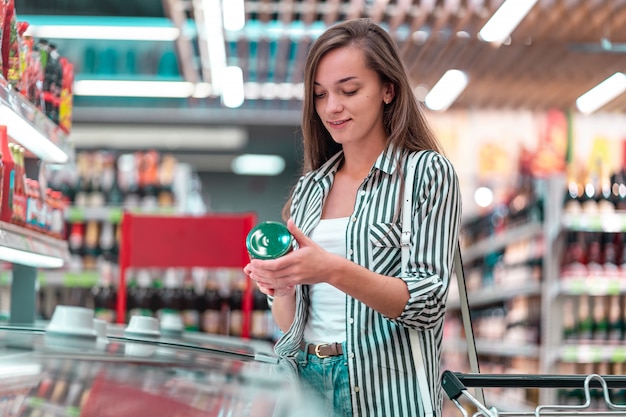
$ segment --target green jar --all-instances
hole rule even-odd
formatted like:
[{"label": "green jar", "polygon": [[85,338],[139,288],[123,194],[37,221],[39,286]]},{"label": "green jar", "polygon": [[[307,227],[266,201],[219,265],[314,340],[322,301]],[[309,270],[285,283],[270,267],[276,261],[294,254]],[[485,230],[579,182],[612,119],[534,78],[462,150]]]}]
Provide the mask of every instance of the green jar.
[{"label": "green jar", "polygon": [[293,246],[293,237],[284,224],[277,222],[267,221],[259,224],[250,231],[246,239],[247,250],[252,258],[261,259],[276,259],[286,254],[292,250]]}]

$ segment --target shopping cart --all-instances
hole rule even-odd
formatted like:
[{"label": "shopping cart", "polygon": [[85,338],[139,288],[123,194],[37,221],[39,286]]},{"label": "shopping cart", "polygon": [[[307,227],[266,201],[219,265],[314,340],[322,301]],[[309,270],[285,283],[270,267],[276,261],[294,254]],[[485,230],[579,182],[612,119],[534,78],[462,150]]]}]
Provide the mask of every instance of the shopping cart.
[{"label": "shopping cart", "polygon": [[[474,417],[479,416],[491,417],[506,416],[566,416],[574,415],[579,416],[590,415],[597,416],[626,415],[626,405],[615,404],[611,398],[611,389],[626,388],[626,376],[602,376],[597,374],[581,375],[543,375],[521,374],[513,375],[469,374],[457,373],[447,370],[442,373],[442,386],[447,395],[464,417],[468,417],[470,413],[467,409],[474,407],[475,411],[471,412]],[[494,406],[488,406],[484,401],[480,401],[468,391],[468,388],[478,388],[482,394],[482,388],[524,388],[583,389],[584,403],[575,405],[569,404],[539,405],[533,410],[500,410]],[[592,406],[592,390],[600,389],[605,408],[600,410]]]}]

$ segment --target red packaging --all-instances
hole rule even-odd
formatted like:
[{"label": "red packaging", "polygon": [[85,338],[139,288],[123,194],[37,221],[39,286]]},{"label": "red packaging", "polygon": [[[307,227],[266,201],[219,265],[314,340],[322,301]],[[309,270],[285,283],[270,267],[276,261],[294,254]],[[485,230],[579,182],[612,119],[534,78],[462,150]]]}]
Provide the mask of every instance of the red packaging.
[{"label": "red packaging", "polygon": [[0,221],[6,222],[10,222],[13,216],[13,192],[15,177],[15,164],[12,153],[9,148],[9,140],[6,126],[0,125],[0,151],[2,154],[2,162],[3,166],[2,171],[2,200],[0,206]]},{"label": "red packaging", "polygon": [[2,51],[3,75],[12,85],[16,86],[19,81],[20,77],[19,46],[18,38],[17,23],[15,11],[14,0],[1,0],[5,3],[4,8],[4,18],[2,32]]}]

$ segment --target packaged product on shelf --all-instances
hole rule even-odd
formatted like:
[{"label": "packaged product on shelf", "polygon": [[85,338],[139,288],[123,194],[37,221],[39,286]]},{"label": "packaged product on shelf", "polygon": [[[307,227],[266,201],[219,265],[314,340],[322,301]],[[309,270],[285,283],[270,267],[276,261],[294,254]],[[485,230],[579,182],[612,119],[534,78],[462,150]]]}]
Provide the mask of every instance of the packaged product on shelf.
[{"label": "packaged product on shelf", "polygon": [[20,78],[19,43],[18,38],[17,21],[14,0],[2,0],[4,3],[4,14],[2,24],[2,42],[1,46],[3,67],[2,75],[9,83],[15,87],[18,85]]},{"label": "packaged product on shelf", "polygon": [[45,114],[53,121],[58,124],[59,122],[59,108],[61,89],[62,78],[63,76],[59,53],[55,44],[48,44],[48,51],[46,63],[44,69],[44,81],[43,88],[44,94]]},{"label": "packaged product on shelf", "polygon": [[11,222],[18,225],[23,226],[26,224],[26,206],[27,202],[26,191],[26,178],[24,162],[24,148],[16,144],[14,144],[9,148],[13,154],[15,165],[15,170],[14,189],[12,201],[13,203],[13,214]]},{"label": "packaged product on shelf", "polygon": [[67,133],[71,132],[72,122],[73,94],[74,70],[73,64],[65,57],[60,57],[60,64],[62,68],[62,77],[60,98],[59,111],[59,126]]},{"label": "packaged product on shelf", "polygon": [[0,148],[2,156],[2,199],[0,213],[0,221],[10,222],[13,217],[13,202],[15,175],[15,162],[12,151],[10,150],[8,134],[6,126],[0,125]]}]

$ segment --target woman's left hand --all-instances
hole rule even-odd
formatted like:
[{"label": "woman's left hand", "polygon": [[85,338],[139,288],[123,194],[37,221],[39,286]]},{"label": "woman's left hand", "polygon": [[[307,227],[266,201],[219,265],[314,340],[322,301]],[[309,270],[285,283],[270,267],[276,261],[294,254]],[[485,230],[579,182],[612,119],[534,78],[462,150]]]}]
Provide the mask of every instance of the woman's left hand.
[{"label": "woman's left hand", "polygon": [[291,252],[277,259],[271,260],[263,260],[253,259],[246,268],[247,274],[261,286],[276,289],[290,287],[301,284],[311,284],[324,282],[332,270],[332,266],[337,259],[343,259],[326,251],[314,242],[295,226],[294,222],[290,219],[287,223],[288,229],[298,244],[298,249]]}]

